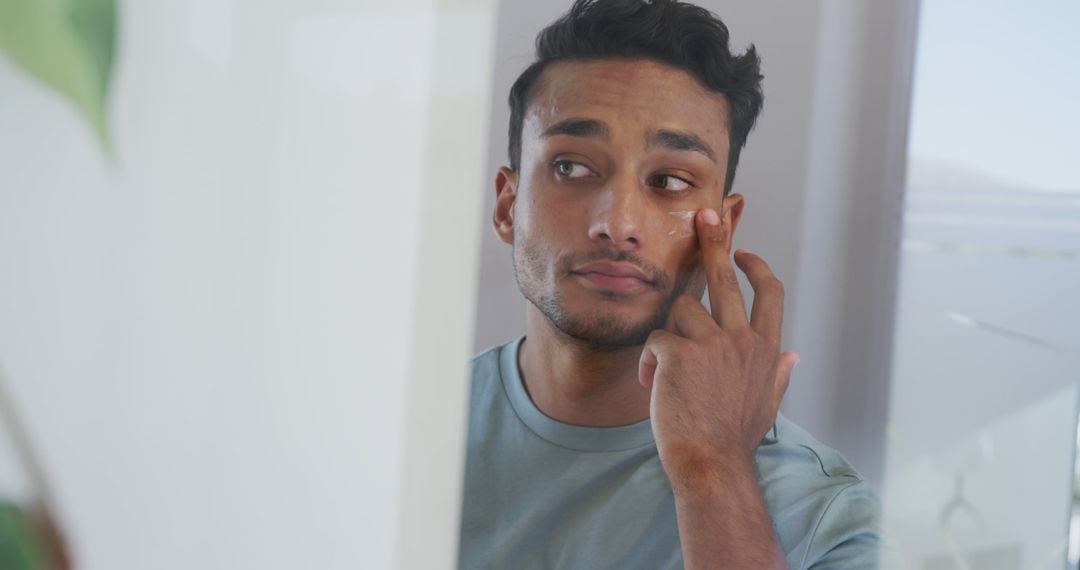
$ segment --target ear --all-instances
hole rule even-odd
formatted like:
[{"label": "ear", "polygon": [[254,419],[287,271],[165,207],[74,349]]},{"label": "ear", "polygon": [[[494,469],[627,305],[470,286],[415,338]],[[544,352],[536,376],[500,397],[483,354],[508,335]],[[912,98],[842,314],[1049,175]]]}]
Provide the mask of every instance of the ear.
[{"label": "ear", "polygon": [[731,194],[723,199],[721,216],[725,225],[730,229],[724,239],[724,249],[730,251],[733,243],[733,236],[741,217],[745,203],[743,195],[737,194]]},{"label": "ear", "polygon": [[504,243],[513,244],[514,232],[514,204],[516,200],[516,189],[518,181],[518,173],[504,166],[499,169],[495,178],[496,202],[493,218],[494,229],[499,237]]}]

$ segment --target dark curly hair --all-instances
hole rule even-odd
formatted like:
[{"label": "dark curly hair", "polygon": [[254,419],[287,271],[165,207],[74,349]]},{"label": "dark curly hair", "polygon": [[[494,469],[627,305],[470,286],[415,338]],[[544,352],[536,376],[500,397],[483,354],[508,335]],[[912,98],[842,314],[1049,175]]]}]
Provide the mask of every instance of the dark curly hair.
[{"label": "dark curly hair", "polygon": [[517,78],[510,91],[509,156],[511,169],[517,171],[520,166],[523,121],[536,81],[548,64],[561,60],[590,60],[612,58],[648,58],[685,70],[695,77],[709,90],[723,94],[728,104],[729,151],[724,194],[730,193],[740,152],[762,108],[763,96],[761,86],[760,59],[752,44],[743,55],[733,55],[729,49],[729,31],[721,20],[703,8],[674,0],[576,0],[568,12],[540,32],[536,39],[536,60]]}]

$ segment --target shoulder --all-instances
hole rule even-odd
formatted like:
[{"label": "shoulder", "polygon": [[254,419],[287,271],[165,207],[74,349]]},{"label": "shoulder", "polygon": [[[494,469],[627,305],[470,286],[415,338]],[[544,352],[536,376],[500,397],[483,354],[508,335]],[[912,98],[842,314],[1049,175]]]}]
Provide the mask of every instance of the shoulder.
[{"label": "shoulder", "polygon": [[787,476],[796,475],[826,482],[842,483],[854,479],[862,480],[862,476],[838,451],[822,443],[801,427],[779,413],[773,428],[763,440],[758,450],[757,458],[763,477],[767,472]]},{"label": "shoulder", "polygon": [[806,568],[876,568],[880,536],[880,501],[870,485],[840,453],[819,441],[799,426],[781,415],[758,449],[757,460],[763,493],[779,537],[793,567]]},{"label": "shoulder", "polygon": [[471,361],[471,365],[474,372],[479,368],[483,368],[498,367],[500,353],[505,345],[495,345],[475,355]]},{"label": "shoulder", "polygon": [[475,355],[472,359],[470,364],[472,389],[475,390],[479,387],[491,386],[498,383],[501,376],[500,368],[503,350],[507,347],[513,345],[513,341],[505,344],[493,346]]},{"label": "shoulder", "polygon": [[516,367],[516,358],[517,348],[521,338],[499,345],[493,346],[474,356],[471,361],[470,388],[470,410],[479,413],[480,410],[486,410],[498,404],[506,399],[503,377],[504,371],[511,370],[510,375]]}]

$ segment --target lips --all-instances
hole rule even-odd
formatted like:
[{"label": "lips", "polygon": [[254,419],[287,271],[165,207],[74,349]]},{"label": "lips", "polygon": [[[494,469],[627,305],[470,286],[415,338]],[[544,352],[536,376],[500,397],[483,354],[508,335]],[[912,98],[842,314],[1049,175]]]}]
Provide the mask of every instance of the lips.
[{"label": "lips", "polygon": [[573,272],[596,286],[606,289],[625,291],[636,289],[651,285],[651,281],[645,273],[632,264],[626,263],[601,261],[587,264],[574,269]]},{"label": "lips", "polygon": [[634,265],[628,263],[612,262],[593,262],[580,267],[574,270],[574,272],[583,274],[596,273],[612,277],[631,277],[645,282],[649,282],[648,276]]}]

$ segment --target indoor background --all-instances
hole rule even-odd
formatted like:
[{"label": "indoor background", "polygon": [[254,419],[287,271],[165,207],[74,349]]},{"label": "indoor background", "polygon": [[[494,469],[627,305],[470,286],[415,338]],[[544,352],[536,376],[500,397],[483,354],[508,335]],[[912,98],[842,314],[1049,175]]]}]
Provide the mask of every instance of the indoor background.
[{"label": "indoor background", "polygon": [[[10,560],[38,560],[60,549],[77,569],[300,568],[451,568],[455,557],[469,356],[523,332],[524,304],[513,278],[509,247],[496,240],[490,224],[495,168],[506,163],[507,90],[530,60],[534,34],[570,4],[547,0],[267,1],[0,0],[0,532]],[[731,28],[733,48],[755,44],[763,60],[765,109],[742,157],[735,187],[748,201],[736,243],[765,256],[786,285],[785,346],[802,356],[785,401],[783,413],[844,454],[880,491],[897,567],[929,570],[1075,568],[1080,554],[1080,514],[1075,514],[1080,318],[1080,43],[1080,4],[1072,0],[805,0],[703,1]],[[44,511],[60,532],[54,541],[37,521]]]}]

